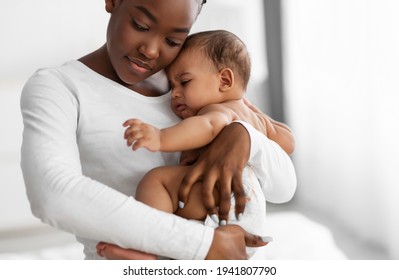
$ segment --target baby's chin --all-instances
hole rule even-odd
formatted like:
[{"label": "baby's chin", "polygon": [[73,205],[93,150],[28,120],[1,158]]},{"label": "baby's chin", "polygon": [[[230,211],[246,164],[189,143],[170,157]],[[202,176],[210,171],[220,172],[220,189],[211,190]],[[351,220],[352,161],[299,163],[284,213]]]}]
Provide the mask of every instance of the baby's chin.
[{"label": "baby's chin", "polygon": [[187,110],[179,111],[172,109],[176,115],[182,119],[185,119],[190,117],[195,116],[195,113],[191,111],[186,109]]},{"label": "baby's chin", "polygon": [[193,112],[189,110],[184,110],[182,113],[181,111],[179,116],[183,119],[184,119],[195,116],[196,114]]}]

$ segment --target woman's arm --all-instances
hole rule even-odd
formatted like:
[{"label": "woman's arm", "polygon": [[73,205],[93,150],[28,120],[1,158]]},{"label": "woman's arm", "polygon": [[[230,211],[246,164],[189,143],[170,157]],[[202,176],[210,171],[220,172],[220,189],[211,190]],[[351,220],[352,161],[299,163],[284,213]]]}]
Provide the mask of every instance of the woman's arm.
[{"label": "woman's arm", "polygon": [[[242,229],[240,226],[234,225],[227,225],[216,228],[212,244],[206,257],[207,260],[236,260],[247,259],[246,246],[251,247],[258,247],[267,245],[269,241],[263,241],[262,237],[251,234]],[[125,249],[113,244],[112,244],[102,242],[97,245],[97,254],[111,260],[154,260],[157,258],[155,255],[147,254],[130,249]]]},{"label": "woman's arm", "polygon": [[83,175],[77,143],[77,134],[79,115],[78,102],[71,89],[60,82],[66,79],[56,72],[46,70],[38,73],[29,81],[22,92],[21,101],[21,107],[24,124],[21,164],[27,192],[33,214],[45,223],[74,234],[82,238],[112,243],[126,248],[130,248],[178,259],[203,259],[207,254],[213,239],[214,230],[193,222],[154,209],[101,183]]},{"label": "woman's arm", "polygon": [[[192,185],[199,180],[203,180],[204,195],[203,200],[209,214],[219,214],[219,220],[228,220],[228,214],[230,207],[230,201],[231,193],[234,192],[236,201],[236,216],[244,211],[245,205],[245,194],[242,182],[242,172],[244,167],[248,162],[252,166],[260,177],[263,190],[267,199],[272,202],[281,202],[290,200],[295,192],[296,186],[296,177],[293,165],[288,155],[273,141],[246,123],[235,122],[226,127],[221,132],[209,146],[201,155],[191,171],[185,178],[179,192],[179,199],[183,202],[185,202]],[[218,212],[215,203],[212,193],[216,186],[219,190],[221,199]]]}]

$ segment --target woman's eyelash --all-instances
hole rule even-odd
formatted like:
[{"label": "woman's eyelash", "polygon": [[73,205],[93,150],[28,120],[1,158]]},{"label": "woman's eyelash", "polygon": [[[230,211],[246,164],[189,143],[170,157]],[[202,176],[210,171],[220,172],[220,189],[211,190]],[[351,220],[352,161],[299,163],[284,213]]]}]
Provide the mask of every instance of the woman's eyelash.
[{"label": "woman's eyelash", "polygon": [[[149,31],[149,28],[140,24],[132,17],[132,19],[131,19],[133,27],[140,32],[145,32]],[[165,39],[167,44],[172,47],[177,47],[181,46],[181,43],[168,38]]]},{"label": "woman's eyelash", "polygon": [[134,28],[139,31],[144,32],[149,30],[150,29],[138,23],[132,18],[132,23]]},{"label": "woman's eyelash", "polygon": [[167,38],[166,41],[169,46],[173,47],[177,47],[181,45],[181,43],[179,43]]}]

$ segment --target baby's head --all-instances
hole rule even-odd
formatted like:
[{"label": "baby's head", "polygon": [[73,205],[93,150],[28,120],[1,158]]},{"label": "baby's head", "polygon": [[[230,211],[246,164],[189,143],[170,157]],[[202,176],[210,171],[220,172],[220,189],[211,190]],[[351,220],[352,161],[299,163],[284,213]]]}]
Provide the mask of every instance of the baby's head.
[{"label": "baby's head", "polygon": [[176,114],[184,118],[194,115],[202,108],[208,105],[242,98],[247,86],[249,80],[251,65],[249,55],[245,44],[235,35],[230,32],[222,30],[216,30],[197,33],[188,36],[179,54],[175,60],[166,70],[167,76],[172,88],[172,105]]},{"label": "baby's head", "polygon": [[203,58],[209,60],[215,67],[219,71],[225,68],[230,68],[233,72],[235,76],[236,82],[239,82],[244,90],[246,90],[250,77],[251,67],[250,57],[246,46],[241,39],[231,32],[224,30],[214,30],[210,31],[206,31],[193,34],[188,36],[179,54],[179,56],[191,50],[200,50],[204,56]]}]

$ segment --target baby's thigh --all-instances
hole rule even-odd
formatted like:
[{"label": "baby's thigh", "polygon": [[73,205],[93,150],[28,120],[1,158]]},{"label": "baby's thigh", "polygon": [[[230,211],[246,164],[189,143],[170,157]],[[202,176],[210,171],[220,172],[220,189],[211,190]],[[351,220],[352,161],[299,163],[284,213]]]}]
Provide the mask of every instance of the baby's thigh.
[{"label": "baby's thigh", "polygon": [[136,195],[145,192],[151,192],[155,195],[159,195],[163,192],[169,196],[172,201],[173,205],[177,208],[178,200],[178,194],[179,188],[182,182],[185,175],[188,171],[187,166],[162,166],[153,169],[148,172],[142,179],[138,185]]},{"label": "baby's thigh", "polygon": [[192,186],[188,195],[184,203],[184,208],[178,208],[179,198],[179,191],[185,176],[186,176],[192,167],[190,166],[167,166],[154,169],[157,174],[153,177],[157,177],[161,180],[163,187],[167,190],[172,201],[174,212],[175,214],[184,218],[189,219],[204,220],[207,214],[207,212],[204,206],[202,199],[202,182],[197,182]]},{"label": "baby's thigh", "polygon": [[[185,203],[183,208],[177,208],[177,210],[175,214],[187,219],[204,220],[206,220],[205,219],[207,215],[207,211],[204,205],[203,201],[202,182],[196,182],[192,187],[186,201],[184,201]],[[219,199],[214,199],[217,200]]]}]

